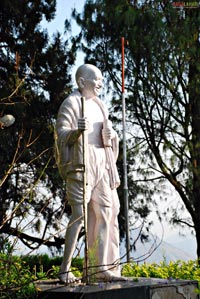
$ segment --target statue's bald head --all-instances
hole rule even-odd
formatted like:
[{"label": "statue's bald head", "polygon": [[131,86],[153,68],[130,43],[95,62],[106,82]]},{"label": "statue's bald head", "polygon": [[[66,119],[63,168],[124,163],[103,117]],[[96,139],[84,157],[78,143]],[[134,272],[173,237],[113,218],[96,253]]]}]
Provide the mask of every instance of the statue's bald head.
[{"label": "statue's bald head", "polygon": [[83,96],[88,99],[99,95],[100,93],[100,91],[103,85],[102,82],[103,79],[101,71],[95,66],[91,64],[83,64],[85,65],[81,65],[77,70],[76,75],[76,80],[78,87],[79,91],[82,95]]},{"label": "statue's bald head", "polygon": [[78,68],[75,75],[76,82],[79,87],[79,79],[81,78],[88,79],[92,77],[90,76],[92,76],[97,73],[97,74],[101,74],[101,71],[95,66],[91,64],[84,64],[79,67]]}]

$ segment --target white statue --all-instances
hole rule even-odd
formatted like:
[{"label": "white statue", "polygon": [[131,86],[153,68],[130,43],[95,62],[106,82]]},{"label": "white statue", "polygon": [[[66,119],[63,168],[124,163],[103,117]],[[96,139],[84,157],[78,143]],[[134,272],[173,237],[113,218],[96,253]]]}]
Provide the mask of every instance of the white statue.
[{"label": "white statue", "polygon": [[[59,153],[57,161],[60,172],[66,183],[67,198],[72,210],[72,214],[67,229],[66,233],[64,255],[60,269],[59,280],[65,283],[75,282],[77,279],[70,270],[72,257],[75,250],[78,236],[83,224],[83,173],[84,171],[83,158],[82,134],[85,130],[86,164],[86,175],[87,181],[86,196],[86,200],[88,211],[88,223],[87,227],[88,237],[88,249],[97,258],[93,261],[96,271],[95,279],[99,280],[110,281],[123,279],[120,274],[119,239],[118,219],[117,218],[119,211],[119,201],[116,189],[119,185],[119,179],[116,167],[116,161],[118,154],[118,138],[116,133],[112,128],[111,122],[108,119],[108,113],[107,109],[103,103],[98,97],[102,86],[103,77],[101,71],[93,65],[89,64],[84,64],[77,69],[76,76],[76,80],[78,88],[64,100],[59,110],[56,125],[55,136],[56,146]],[[85,97],[85,117],[82,117],[81,97]]]}]

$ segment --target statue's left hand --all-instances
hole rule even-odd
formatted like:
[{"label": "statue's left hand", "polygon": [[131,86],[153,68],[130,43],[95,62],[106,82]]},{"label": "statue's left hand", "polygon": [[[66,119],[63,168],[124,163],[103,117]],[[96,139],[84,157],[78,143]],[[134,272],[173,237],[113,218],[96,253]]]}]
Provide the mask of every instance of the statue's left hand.
[{"label": "statue's left hand", "polygon": [[103,140],[110,140],[112,137],[112,130],[113,132],[112,128],[107,127],[102,129],[102,134]]},{"label": "statue's left hand", "polygon": [[103,142],[104,146],[109,147],[113,146],[112,145],[112,142],[111,141],[114,136],[114,132],[112,128],[113,127],[104,127],[102,130],[102,134]]}]

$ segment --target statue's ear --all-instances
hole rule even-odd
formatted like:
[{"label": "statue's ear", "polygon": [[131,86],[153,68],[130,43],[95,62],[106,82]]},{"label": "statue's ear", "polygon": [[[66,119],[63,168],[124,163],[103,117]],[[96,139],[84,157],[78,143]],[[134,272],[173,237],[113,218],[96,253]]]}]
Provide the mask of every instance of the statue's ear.
[{"label": "statue's ear", "polygon": [[81,89],[83,89],[85,85],[85,81],[83,77],[79,77],[78,82],[78,87]]}]

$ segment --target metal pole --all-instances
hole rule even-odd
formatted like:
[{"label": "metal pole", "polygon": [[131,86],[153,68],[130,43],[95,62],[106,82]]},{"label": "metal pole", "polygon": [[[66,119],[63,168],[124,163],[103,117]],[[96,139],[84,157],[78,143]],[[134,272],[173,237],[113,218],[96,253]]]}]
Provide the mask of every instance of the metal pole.
[{"label": "metal pole", "polygon": [[127,262],[129,262],[130,258],[130,240],[129,223],[128,208],[129,210],[128,197],[128,190],[127,171],[127,160],[126,141],[126,116],[125,105],[126,107],[125,98],[125,93],[124,74],[124,37],[122,37],[121,40],[122,60],[122,113],[123,133],[123,161],[124,181],[124,187],[123,185],[124,193],[124,211],[125,219],[126,239],[126,252]]},{"label": "metal pole", "polygon": [[[86,194],[86,155],[85,136],[85,131],[83,131],[82,136],[82,140],[83,158],[84,171],[83,176],[83,205],[84,221],[85,239],[85,279],[86,284],[90,283],[89,282],[88,268],[89,264],[88,255],[88,239],[87,220],[87,213]],[[85,111],[85,98],[83,97],[81,97],[82,112],[82,116],[84,119]]]}]

